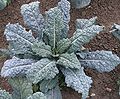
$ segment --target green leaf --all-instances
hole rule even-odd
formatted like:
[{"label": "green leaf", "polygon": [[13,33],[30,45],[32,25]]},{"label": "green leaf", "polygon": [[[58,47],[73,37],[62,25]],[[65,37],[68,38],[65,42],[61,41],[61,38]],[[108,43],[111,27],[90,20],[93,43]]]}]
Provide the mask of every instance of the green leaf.
[{"label": "green leaf", "polygon": [[53,8],[46,12],[46,25],[44,31],[44,32],[48,37],[49,41],[48,39],[49,43],[49,46],[50,44],[53,48],[53,50],[56,46],[56,43],[61,40],[62,36],[63,38],[62,34],[63,36],[62,32],[62,28],[63,30],[65,26],[64,27],[63,15],[61,11],[61,10],[56,7],[54,8]]},{"label": "green leaf", "polygon": [[27,98],[28,99],[49,99],[47,98],[46,97],[43,93],[39,92],[37,92]]},{"label": "green leaf", "polygon": [[91,83],[92,83],[91,77],[88,77],[84,72],[83,67],[80,68],[82,69],[76,70],[75,69],[73,70],[69,68],[67,69],[61,68],[61,70],[65,76],[65,81],[68,87],[70,87],[74,89],[76,89],[74,90],[79,92],[77,93],[82,93],[82,99],[86,99],[89,93],[89,88],[91,87]]},{"label": "green leaf", "polygon": [[61,34],[62,38],[67,38],[69,29],[70,13],[70,2],[66,0],[60,0],[60,2],[58,2],[58,6],[57,7],[62,11],[63,15],[63,19],[65,27],[64,28],[62,31],[62,35],[63,34],[62,36]]},{"label": "green leaf", "polygon": [[54,78],[56,75],[56,74],[60,73],[59,72],[56,66],[55,61],[52,61],[46,58],[44,58],[39,61],[33,64],[30,70],[28,70],[27,75],[27,77],[31,82],[36,84],[37,83],[44,79],[46,79],[46,80]]},{"label": "green leaf", "polygon": [[79,61],[74,53],[69,54],[67,53],[63,54],[62,55],[61,53],[60,58],[57,62],[57,64],[58,64],[65,67],[66,68],[71,68],[80,69],[81,67],[81,65]]},{"label": "green leaf", "polygon": [[45,94],[47,98],[48,99],[62,99],[62,97],[59,86],[57,85],[56,87],[50,90]]},{"label": "green leaf", "polygon": [[0,99],[13,99],[11,94],[10,94],[4,90],[1,90],[0,88]]},{"label": "green leaf", "polygon": [[8,57],[12,56],[12,53],[7,49],[0,49],[0,56],[4,56]]},{"label": "green leaf", "polygon": [[113,52],[109,51],[96,51],[94,52],[89,52],[77,53],[78,57],[79,55],[79,60],[82,66],[84,67],[88,67],[94,69],[95,69],[100,72],[109,72],[114,69],[115,69],[115,68],[119,63],[120,65],[120,58],[116,55],[111,53]]},{"label": "green leaf", "polygon": [[76,22],[76,29],[82,29],[82,30],[93,25],[96,25],[96,21],[97,17],[92,17],[94,18],[86,19],[77,19]]},{"label": "green leaf", "polygon": [[69,50],[70,54],[72,52],[80,51],[82,46],[87,43],[94,37],[98,34],[96,33],[98,33],[103,30],[103,26],[96,25],[92,25],[92,26],[86,28],[82,30],[83,29],[77,29],[75,33],[74,32],[73,37],[69,38],[71,39],[71,46]]},{"label": "green leaf", "polygon": [[17,77],[15,78],[11,78],[10,77],[9,82],[12,87],[13,91],[12,93],[13,99],[25,99],[33,93],[32,88],[32,84],[29,82],[28,81],[25,77]]},{"label": "green leaf", "polygon": [[89,5],[91,1],[92,0],[70,0],[72,5],[76,8],[79,9]]},{"label": "green leaf", "polygon": [[41,41],[42,42],[34,43],[32,47],[32,51],[36,53],[38,55],[42,57],[46,57],[50,55],[52,55],[52,51],[50,46],[45,44],[45,43]]},{"label": "green leaf", "polygon": [[13,57],[13,58],[6,61],[5,62],[1,70],[1,76],[4,77],[14,77],[20,75],[18,76],[23,76],[24,74],[24,77],[28,69],[29,70],[31,68],[31,64],[35,62],[35,60],[29,59],[20,59],[16,57]]},{"label": "green leaf", "polygon": [[33,2],[28,4],[23,4],[21,7],[21,13],[23,17],[24,21],[28,26],[30,29],[36,33],[37,33],[37,36],[39,36],[39,39],[42,39],[42,35],[44,34],[42,34],[44,26],[44,19],[41,13],[40,14],[39,5],[40,2],[36,1],[37,2]]},{"label": "green leaf", "polygon": [[60,0],[60,2],[58,2],[58,6],[57,6],[62,12],[64,16],[63,17],[64,24],[68,24],[70,20],[70,2],[66,0]]},{"label": "green leaf", "polygon": [[112,27],[113,31],[112,29],[112,33],[120,42],[120,25],[116,24],[115,23]]},{"label": "green leaf", "polygon": [[53,89],[58,83],[58,77],[56,77],[54,78],[49,80],[45,80],[41,81],[40,86],[40,91],[44,92],[45,93],[49,90]]},{"label": "green leaf", "polygon": [[18,24],[9,24],[7,25],[4,33],[6,36],[6,38],[10,45],[10,50],[15,54],[23,54],[30,50],[31,44],[32,46],[34,41],[35,42],[36,41],[34,37],[32,36],[32,32],[30,31],[27,32],[22,26],[17,23]]},{"label": "green leaf", "polygon": [[7,5],[7,0],[0,0],[0,10],[3,10]]},{"label": "green leaf", "polygon": [[58,42],[57,45],[57,53],[62,54],[63,53],[70,47],[71,41],[67,38],[68,39],[63,39]]}]

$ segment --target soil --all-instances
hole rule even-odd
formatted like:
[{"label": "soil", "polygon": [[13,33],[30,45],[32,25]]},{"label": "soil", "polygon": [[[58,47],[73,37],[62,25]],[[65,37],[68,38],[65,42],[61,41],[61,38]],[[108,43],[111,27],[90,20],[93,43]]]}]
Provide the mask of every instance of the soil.
[{"label": "soil", "polygon": [[[75,20],[79,18],[90,18],[96,16],[98,17],[98,22],[100,25],[104,25],[106,27],[105,30],[98,35],[92,40],[91,39],[90,43],[85,45],[85,47],[91,51],[102,50],[109,50],[114,52],[112,53],[116,53],[119,57],[120,55],[120,42],[112,36],[110,32],[109,31],[113,23],[119,23],[120,25],[120,0],[92,0],[91,4],[88,6],[82,9],[79,9],[71,8],[71,16],[70,27],[69,36],[71,36],[75,30]],[[108,73],[99,73],[94,70],[88,68],[84,70],[88,76],[92,77],[93,81],[93,83],[89,93],[90,97],[87,99],[120,99],[120,97],[118,94],[118,88],[119,90],[117,83],[118,77],[120,77],[120,64],[116,69]],[[13,23],[17,23],[17,22],[24,26],[23,20],[21,15],[20,12],[20,6],[25,3],[28,3],[32,1],[37,1],[35,0],[14,0],[14,2],[12,3],[4,9],[5,10],[0,11],[0,48],[6,48],[8,44],[7,43],[3,34],[4,34],[5,27],[9,22]],[[82,94],[79,94],[73,90],[69,88],[66,88],[62,90],[63,99],[80,99],[81,95]],[[42,13],[50,8],[55,6],[59,0],[40,0]],[[0,78],[0,83],[1,87],[9,91],[11,90],[8,84],[7,83],[6,79],[2,78]],[[5,57],[4,59],[0,59],[0,67],[2,67],[4,60],[5,62]]]}]

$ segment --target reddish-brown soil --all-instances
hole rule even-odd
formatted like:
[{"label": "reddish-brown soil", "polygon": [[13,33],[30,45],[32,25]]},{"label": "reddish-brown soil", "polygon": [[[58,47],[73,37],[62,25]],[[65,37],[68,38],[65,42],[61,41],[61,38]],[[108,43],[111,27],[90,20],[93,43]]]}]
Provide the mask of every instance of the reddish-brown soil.
[{"label": "reddish-brown soil", "polygon": [[[91,5],[82,9],[77,9],[71,8],[71,15],[70,28],[69,35],[70,37],[73,33],[75,29],[75,20],[78,18],[90,18],[94,16],[97,16],[98,18],[98,23],[105,26],[105,31],[96,36],[93,40],[90,41],[90,43],[85,45],[85,47],[92,51],[99,50],[110,50],[117,54],[119,57],[120,55],[120,42],[112,36],[110,32],[109,31],[113,23],[119,23],[120,25],[120,0],[92,0]],[[95,95],[87,99],[120,99],[120,97],[118,94],[118,88],[117,81],[119,76],[120,78],[120,67],[119,65],[116,69],[108,73],[99,73],[94,70],[90,69],[86,69],[85,71],[88,76],[92,77],[93,81],[92,87],[91,87],[89,95]],[[21,14],[20,13],[20,6],[25,3],[28,3],[32,1],[37,1],[35,0],[16,0],[7,7],[4,10],[0,11],[0,48],[6,48],[7,46],[3,33],[4,33],[5,25],[10,22],[12,23],[16,23],[18,22],[23,25],[24,25]],[[66,88],[62,90],[63,99],[80,99],[81,95],[71,89],[67,88]],[[42,13],[50,8],[55,6],[59,0],[39,0],[41,3],[41,7]],[[9,91],[10,89],[9,85],[6,82],[6,80],[3,80],[3,78],[0,79],[0,84],[2,88],[4,88]],[[5,60],[6,59],[0,59],[0,67],[2,67],[2,65]]]}]

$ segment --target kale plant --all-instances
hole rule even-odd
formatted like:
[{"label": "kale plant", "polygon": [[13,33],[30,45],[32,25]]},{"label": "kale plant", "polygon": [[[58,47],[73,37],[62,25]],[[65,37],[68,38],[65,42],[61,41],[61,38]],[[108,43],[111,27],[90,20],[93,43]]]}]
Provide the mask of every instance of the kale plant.
[{"label": "kale plant", "polygon": [[63,79],[63,74],[65,77],[65,82],[68,87],[75,89],[78,93],[82,93],[82,99],[86,99],[88,95],[90,86],[91,88],[92,79],[85,74],[84,69],[87,67],[95,69],[101,72],[108,72],[112,70],[120,63],[120,59],[109,51],[104,51],[86,52],[82,51],[84,44],[89,42],[92,38],[96,36],[96,34],[103,30],[103,26],[96,25],[96,17],[89,19],[77,19],[76,30],[71,38],[68,38],[69,25],[68,24],[70,20],[70,3],[66,0],[61,0],[56,7],[52,8],[45,12],[44,17],[39,10],[39,2],[33,2],[28,4],[24,4],[21,8],[21,13],[26,24],[31,30],[27,30],[17,23],[17,24],[9,24],[7,25],[4,33],[9,44],[8,50],[1,49],[1,51],[13,58],[8,60],[7,60],[2,68],[1,73],[1,77],[7,77],[9,82],[13,89],[12,95],[3,90],[0,90],[0,96],[3,99],[62,99],[59,86],[60,83]]},{"label": "kale plant", "polygon": [[120,25],[116,24],[115,23],[112,27],[112,31],[111,31],[114,36],[119,40],[120,40]]},{"label": "kale plant", "polygon": [[11,1],[12,0],[0,0],[0,10],[4,9]]},{"label": "kale plant", "polygon": [[[120,42],[120,25],[118,24],[114,24],[112,27],[112,31],[111,31],[114,37],[116,37]],[[120,94],[120,76],[119,79],[117,82],[117,83],[119,86],[119,96]]]},{"label": "kale plant", "polygon": [[91,1],[92,0],[69,0],[74,7],[78,9],[82,8],[89,5]]}]

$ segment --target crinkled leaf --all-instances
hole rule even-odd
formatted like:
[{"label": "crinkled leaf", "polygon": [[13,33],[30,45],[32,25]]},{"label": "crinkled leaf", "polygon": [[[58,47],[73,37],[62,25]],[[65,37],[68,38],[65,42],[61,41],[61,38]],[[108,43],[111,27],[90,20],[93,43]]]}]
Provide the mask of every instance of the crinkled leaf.
[{"label": "crinkled leaf", "polygon": [[52,55],[52,53],[51,46],[47,45],[43,42],[41,41],[42,42],[35,43],[33,44],[32,49],[33,52],[42,57],[46,57],[50,55]]},{"label": "crinkled leaf", "polygon": [[12,53],[7,49],[0,49],[0,56],[4,56],[8,57],[12,56]]},{"label": "crinkled leaf", "polygon": [[58,42],[57,45],[57,53],[62,54],[63,53],[70,47],[71,41],[67,38],[68,39],[63,39]]},{"label": "crinkled leaf", "polygon": [[77,19],[76,22],[76,29],[82,29],[82,30],[86,28],[96,24],[96,21],[97,17],[92,17],[94,18],[86,19]]},{"label": "crinkled leaf", "polygon": [[60,0],[62,1],[58,2],[58,7],[62,12],[64,16],[63,19],[66,24],[68,24],[70,20],[70,5],[69,1],[65,0]]},{"label": "crinkled leaf", "polygon": [[1,75],[3,77],[14,77],[18,75],[25,75],[26,71],[31,68],[31,64],[35,62],[34,60],[30,59],[21,59],[14,57],[13,58],[8,60],[5,62],[3,68],[2,66]]},{"label": "crinkled leaf", "polygon": [[80,50],[82,46],[83,45],[89,42],[92,38],[96,36],[97,34],[98,33],[103,30],[103,26],[95,25],[93,25],[89,27],[82,30],[83,29],[77,29],[75,33],[74,33],[72,38],[71,36],[71,42],[72,42],[71,46],[69,50],[70,54],[72,52],[80,51]]},{"label": "crinkled leaf", "polygon": [[56,7],[55,8],[51,8],[50,10],[46,12],[46,26],[44,32],[48,37],[49,41],[48,39],[49,43],[49,45],[51,45],[54,49],[56,45],[56,41],[57,43],[60,39],[61,41],[62,35],[63,35],[62,30],[65,26],[64,25],[63,19],[63,15],[61,11],[61,10]]},{"label": "crinkled leaf", "polygon": [[0,0],[0,10],[3,10],[7,5],[7,0]]},{"label": "crinkled leaf", "polygon": [[43,93],[39,92],[37,92],[27,98],[28,99],[49,99],[47,98],[46,97]]},{"label": "crinkled leaf", "polygon": [[0,88],[0,99],[13,99],[11,94],[10,94],[4,90],[1,90]]},{"label": "crinkled leaf", "polygon": [[120,58],[116,55],[111,53],[113,52],[110,51],[94,51],[96,52],[92,52],[80,53],[76,54],[79,55],[79,60],[82,66],[87,67],[94,69],[95,69],[100,72],[109,72],[114,69],[115,69],[115,68],[119,63],[120,65]]},{"label": "crinkled leaf", "polygon": [[7,41],[10,43],[10,49],[13,53],[18,54],[23,54],[27,52],[29,49],[30,51],[31,44],[32,46],[34,41],[35,42],[36,41],[34,37],[32,36],[32,32],[30,31],[27,32],[22,26],[17,23],[18,24],[9,24],[7,25],[4,33],[6,36]]},{"label": "crinkled leaf", "polygon": [[69,54],[67,53],[63,54],[61,54],[59,60],[57,61],[57,65],[58,64],[65,67],[66,68],[71,68],[80,69],[81,67],[81,65],[79,61],[74,53]]},{"label": "crinkled leaf", "polygon": [[27,99],[27,97],[31,95],[33,93],[32,88],[32,84],[29,82],[28,81],[25,77],[14,77],[16,78],[11,78],[8,80],[10,84],[11,85],[13,90],[12,95],[13,99]]},{"label": "crinkled leaf", "polygon": [[46,58],[44,58],[39,61],[33,64],[30,70],[28,70],[27,74],[27,78],[32,82],[36,84],[37,83],[44,79],[46,79],[46,80],[54,78],[56,75],[56,74],[60,73],[59,72],[56,66],[55,61],[52,61]]},{"label": "crinkled leaf", "polygon": [[120,40],[120,25],[116,24],[114,24],[112,28],[113,28],[112,33],[114,36]]},{"label": "crinkled leaf", "polygon": [[92,83],[91,77],[88,77],[84,72],[83,68],[82,66],[80,70],[74,70],[76,69],[73,70],[69,68],[67,69],[62,69],[64,68],[61,69],[63,73],[65,76],[65,81],[68,87],[70,87],[76,90],[77,91],[79,92],[77,93],[82,93],[82,99],[86,99],[89,93],[89,88],[91,87],[91,83]]},{"label": "crinkled leaf", "polygon": [[59,86],[57,84],[56,87],[48,91],[46,94],[47,99],[62,99],[62,97]]},{"label": "crinkled leaf", "polygon": [[78,9],[82,8],[90,4],[91,0],[70,0],[73,6]]},{"label": "crinkled leaf", "polygon": [[35,1],[37,2],[28,3],[30,4],[25,4],[21,6],[21,13],[23,17],[24,21],[30,28],[31,29],[35,32],[39,34],[37,35],[41,38],[39,39],[42,39],[42,35],[44,24],[44,19],[42,15],[39,10],[39,3],[41,2]]},{"label": "crinkled leaf", "polygon": [[47,90],[50,90],[54,88],[58,83],[58,77],[56,77],[54,78],[49,80],[45,80],[41,81],[40,86],[40,91],[44,92],[45,93],[49,91]]},{"label": "crinkled leaf", "polygon": [[70,3],[66,0],[61,0],[58,4],[58,8],[62,11],[63,15],[63,19],[65,27],[64,28],[62,31],[62,35],[63,34],[62,36],[61,34],[62,38],[66,38],[67,36],[67,35],[69,28],[69,24],[68,24],[70,20]]}]

